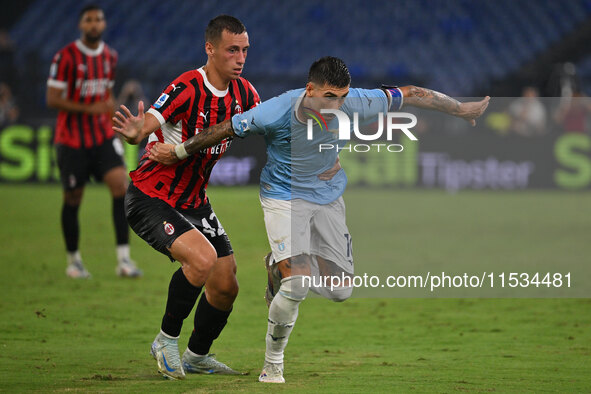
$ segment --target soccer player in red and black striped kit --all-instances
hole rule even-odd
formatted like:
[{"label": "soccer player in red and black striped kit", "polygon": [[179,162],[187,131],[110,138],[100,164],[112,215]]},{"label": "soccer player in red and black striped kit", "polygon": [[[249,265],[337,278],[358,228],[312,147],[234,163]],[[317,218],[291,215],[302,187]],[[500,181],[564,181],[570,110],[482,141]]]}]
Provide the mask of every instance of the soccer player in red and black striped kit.
[{"label": "soccer player in red and black striped kit", "polygon": [[[245,63],[249,42],[245,27],[238,19],[222,14],[209,22],[205,35],[205,49],[208,56],[207,64],[201,68],[186,72],[173,81],[144,115],[143,103],[138,103],[138,116],[134,116],[124,105],[114,118],[114,130],[122,134],[129,143],[136,144],[149,135],[146,151],[136,170],[131,172],[132,183],[128,189],[126,197],[127,218],[133,230],[155,249],[181,264],[181,268],[174,273],[170,282],[167,303],[160,331],[152,345],[151,352],[158,363],[159,372],[174,379],[183,379],[186,373],[214,373],[233,374],[238,373],[215,359],[208,353],[213,341],[218,337],[225,325],[238,291],[235,260],[229,239],[211,207],[206,191],[212,168],[233,142],[230,138],[170,167],[148,160],[150,149],[156,142],[181,143],[204,129],[228,119],[259,104],[260,100],[255,88],[245,79],[240,77]],[[200,299],[195,314],[194,329],[181,361],[178,348],[178,341],[183,321],[190,313],[203,287],[206,289]]]},{"label": "soccer player in red and black striped kit", "polygon": [[54,56],[47,84],[47,106],[59,109],[54,140],[64,193],[61,221],[67,252],[68,266],[66,270],[67,275],[74,278],[88,278],[90,274],[84,266],[79,250],[79,226],[78,213],[82,198],[85,184],[91,175],[107,184],[113,199],[112,211],[116,235],[116,250],[118,262],[116,271],[119,276],[136,277],[142,274],[129,256],[129,228],[125,217],[124,198],[127,185],[127,175],[122,156],[123,150],[121,143],[112,130],[111,115],[114,109],[113,89],[117,53],[101,40],[106,24],[103,11],[97,5],[87,5],[80,11],[79,20],[80,38],[64,47]]}]

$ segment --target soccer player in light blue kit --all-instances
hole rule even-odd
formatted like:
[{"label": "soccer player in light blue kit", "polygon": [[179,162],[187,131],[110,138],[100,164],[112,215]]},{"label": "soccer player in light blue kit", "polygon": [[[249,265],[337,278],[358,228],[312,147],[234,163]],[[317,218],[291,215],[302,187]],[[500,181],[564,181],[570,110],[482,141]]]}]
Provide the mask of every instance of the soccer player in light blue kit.
[{"label": "soccer player in light blue kit", "polygon": [[[342,60],[332,57],[323,57],[312,64],[305,89],[292,90],[267,101],[244,113],[235,115],[231,119],[204,130],[180,145],[157,144],[151,149],[150,159],[166,164],[172,164],[224,139],[258,134],[263,135],[267,146],[267,162],[260,176],[260,197],[268,237],[272,252],[265,258],[269,277],[266,296],[269,307],[268,329],[266,339],[265,363],[259,378],[260,382],[283,383],[283,354],[298,314],[299,305],[310,290],[335,301],[344,301],[352,294],[351,282],[331,289],[305,278],[331,276],[351,276],[353,272],[353,260],[351,254],[351,238],[345,222],[345,208],[342,196],[348,180],[339,163],[337,146],[341,148],[349,141],[339,139],[333,130],[338,128],[338,119],[321,113],[322,109],[338,109],[353,119],[356,112],[361,122],[377,120],[379,114],[398,110],[406,105],[436,110],[466,119],[473,125],[488,105],[489,97],[477,102],[461,103],[441,93],[415,86],[395,87],[368,90],[351,88],[349,71]],[[308,131],[309,121],[315,124],[310,135]],[[320,149],[322,143],[325,148],[332,145],[335,149]]]}]

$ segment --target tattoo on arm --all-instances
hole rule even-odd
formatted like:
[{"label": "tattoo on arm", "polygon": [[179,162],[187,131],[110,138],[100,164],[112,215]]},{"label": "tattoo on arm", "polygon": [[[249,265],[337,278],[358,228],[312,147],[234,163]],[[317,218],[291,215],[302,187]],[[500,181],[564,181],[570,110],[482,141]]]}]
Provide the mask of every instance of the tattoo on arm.
[{"label": "tattoo on arm", "polygon": [[203,130],[194,136],[185,141],[184,144],[185,149],[189,155],[194,154],[205,148],[211,147],[225,139],[234,135],[231,120],[229,119]]},{"label": "tattoo on arm", "polygon": [[410,87],[410,94],[406,103],[419,107],[436,110],[450,114],[455,114],[459,112],[460,106],[460,102],[442,93],[428,89],[414,86]]}]

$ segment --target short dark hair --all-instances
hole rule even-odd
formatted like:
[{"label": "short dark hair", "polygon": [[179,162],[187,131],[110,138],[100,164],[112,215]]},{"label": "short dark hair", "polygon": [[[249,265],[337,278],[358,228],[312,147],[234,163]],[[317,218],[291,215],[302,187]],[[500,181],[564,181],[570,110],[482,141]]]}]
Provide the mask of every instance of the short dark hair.
[{"label": "short dark hair", "polygon": [[327,85],[338,88],[343,88],[349,86],[351,82],[351,77],[348,69],[345,63],[341,59],[330,56],[326,56],[317,60],[311,65],[308,76],[308,82],[311,82],[321,86]]},{"label": "short dark hair", "polygon": [[102,8],[95,4],[88,4],[82,8],[79,14],[79,16],[78,20],[80,21],[86,12],[91,11],[97,10],[99,11],[103,11]]},{"label": "short dark hair", "polygon": [[232,16],[222,14],[209,21],[208,25],[205,31],[205,41],[208,42],[214,43],[220,40],[222,35],[222,31],[226,30],[234,34],[240,34],[245,33],[246,29],[242,22],[238,19]]}]

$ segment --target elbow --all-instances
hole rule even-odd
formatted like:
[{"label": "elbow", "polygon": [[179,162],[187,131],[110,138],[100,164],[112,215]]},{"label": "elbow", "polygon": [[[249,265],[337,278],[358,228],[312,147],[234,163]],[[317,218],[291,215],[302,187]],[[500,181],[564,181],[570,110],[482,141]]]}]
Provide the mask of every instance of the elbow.
[{"label": "elbow", "polygon": [[403,93],[405,97],[416,97],[420,95],[419,93],[421,90],[422,89],[414,85],[409,85],[404,87]]}]

